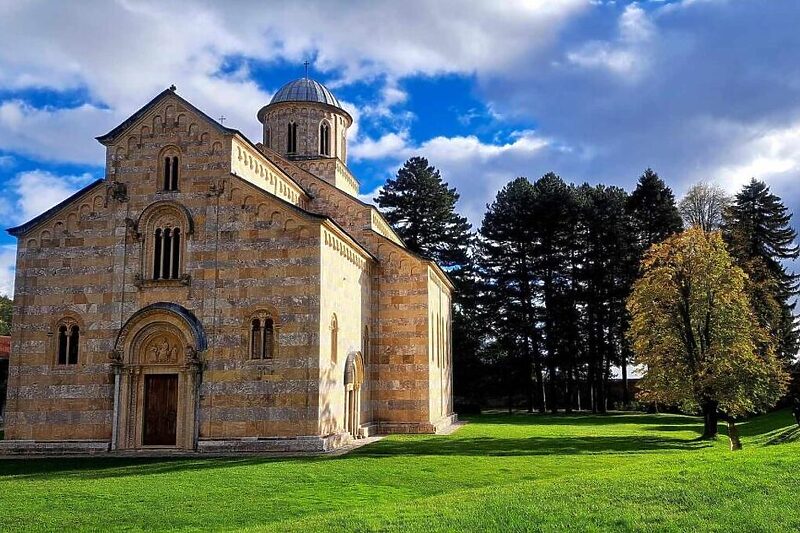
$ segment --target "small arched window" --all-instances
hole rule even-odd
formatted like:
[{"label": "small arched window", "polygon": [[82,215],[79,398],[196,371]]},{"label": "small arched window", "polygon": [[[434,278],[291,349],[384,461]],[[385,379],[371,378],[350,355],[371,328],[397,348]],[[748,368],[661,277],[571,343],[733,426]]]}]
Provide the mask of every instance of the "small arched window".
[{"label": "small arched window", "polygon": [[250,359],[272,359],[274,355],[274,323],[271,317],[264,316],[251,319],[250,334]]},{"label": "small arched window", "polygon": [[331,357],[331,361],[336,364],[338,357],[338,322],[336,314],[333,314],[332,316],[330,328]]},{"label": "small arched window", "polygon": [[63,321],[59,323],[57,330],[58,331],[57,346],[57,361],[58,365],[73,365],[77,364],[78,360],[80,337],[80,330],[79,325],[71,321]]},{"label": "small arched window", "polygon": [[319,136],[319,151],[321,155],[330,156],[330,128],[327,122],[323,121],[320,125]]},{"label": "small arched window", "polygon": [[268,127],[265,128],[264,137],[264,144],[267,148],[271,148],[271,129]]},{"label": "small arched window", "polygon": [[179,157],[175,155],[166,154],[168,155],[164,155],[162,163],[163,167],[163,177],[162,186],[164,191],[178,191],[179,165]]},{"label": "small arched window", "polygon": [[154,233],[153,252],[153,280],[168,279],[179,279],[181,275],[181,242],[182,236],[180,227],[165,226],[156,228]]},{"label": "small arched window", "polygon": [[297,124],[291,121],[288,125],[287,136],[287,153],[292,154],[297,152]]}]

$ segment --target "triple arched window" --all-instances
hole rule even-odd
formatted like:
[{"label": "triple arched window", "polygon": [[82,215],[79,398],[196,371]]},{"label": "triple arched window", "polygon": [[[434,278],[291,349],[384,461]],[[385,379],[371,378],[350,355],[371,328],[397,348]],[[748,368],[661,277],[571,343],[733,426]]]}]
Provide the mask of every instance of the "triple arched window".
[{"label": "triple arched window", "polygon": [[74,365],[78,363],[78,359],[80,339],[80,328],[78,324],[70,320],[60,321],[57,327],[57,365]]},{"label": "triple arched window", "polygon": [[297,152],[297,124],[291,121],[288,125],[287,134],[287,153],[292,154]]},{"label": "triple arched window", "polygon": [[271,359],[274,357],[275,345],[274,341],[275,335],[274,321],[270,315],[252,318],[250,328],[250,359]]},{"label": "triple arched window", "polygon": [[319,152],[321,155],[328,156],[330,155],[330,128],[329,124],[325,120],[320,124],[319,135]]},{"label": "triple arched window", "polygon": [[180,227],[166,226],[156,228],[154,233],[153,254],[153,280],[180,279],[181,275],[181,245],[182,233]]}]

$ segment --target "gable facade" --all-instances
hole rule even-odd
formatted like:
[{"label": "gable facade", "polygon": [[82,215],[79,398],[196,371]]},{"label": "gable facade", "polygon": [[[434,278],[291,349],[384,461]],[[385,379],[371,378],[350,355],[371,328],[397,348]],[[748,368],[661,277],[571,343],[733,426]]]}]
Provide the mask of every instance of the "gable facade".
[{"label": "gable facade", "polygon": [[198,451],[330,450],[356,438],[379,432],[434,432],[453,421],[449,339],[451,284],[434,263],[410,253],[373,207],[359,201],[352,193],[354,180],[342,188],[287,158],[220,125],[169,89],[99,141],[107,146],[106,177],[23,226],[8,230],[18,238],[17,263],[5,437],[0,449],[10,453],[54,450],[95,451],[167,447]]}]

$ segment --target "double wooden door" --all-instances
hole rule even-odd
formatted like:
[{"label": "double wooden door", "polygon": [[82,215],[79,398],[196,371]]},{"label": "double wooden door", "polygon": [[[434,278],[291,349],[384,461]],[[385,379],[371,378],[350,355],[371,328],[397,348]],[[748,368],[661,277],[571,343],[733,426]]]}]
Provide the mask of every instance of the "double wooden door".
[{"label": "double wooden door", "polygon": [[176,445],[177,427],[178,385],[178,374],[147,374],[145,378],[144,418],[143,431],[143,445],[153,445],[172,446]]}]

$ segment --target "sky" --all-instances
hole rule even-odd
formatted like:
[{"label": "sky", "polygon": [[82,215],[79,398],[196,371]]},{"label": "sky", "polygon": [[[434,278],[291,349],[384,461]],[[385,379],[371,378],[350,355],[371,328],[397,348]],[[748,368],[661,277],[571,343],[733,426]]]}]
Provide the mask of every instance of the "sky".
[{"label": "sky", "polygon": [[[93,138],[107,132],[171,84],[194,105],[257,141],[261,140],[256,113],[283,84],[303,75],[303,61],[310,61],[310,76],[327,85],[356,120],[349,133],[349,166],[361,183],[362,198],[369,199],[409,156],[424,155],[461,194],[458,209],[478,227],[486,206],[505,183],[520,175],[534,179],[552,170],[569,182],[608,183],[632,189],[644,168],[653,167],[680,197],[692,183],[708,180],[733,193],[753,176],[766,181],[794,212],[800,208],[800,4],[797,0],[666,0],[637,2],[590,0],[418,1],[164,1],[110,0],[63,2],[0,0],[0,185],[0,223],[5,228],[25,222],[104,174],[104,150]],[[12,293],[16,239],[0,233],[0,294]]]}]

